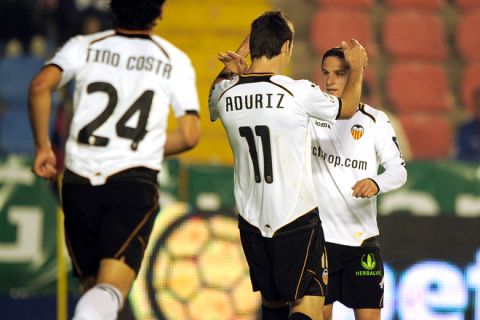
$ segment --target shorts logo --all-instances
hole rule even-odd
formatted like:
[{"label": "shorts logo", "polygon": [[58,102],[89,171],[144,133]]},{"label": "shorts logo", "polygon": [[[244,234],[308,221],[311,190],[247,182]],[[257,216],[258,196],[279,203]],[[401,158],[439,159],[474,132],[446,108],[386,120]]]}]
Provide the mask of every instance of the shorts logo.
[{"label": "shorts logo", "polygon": [[351,133],[352,137],[356,140],[358,140],[362,137],[364,133],[364,127],[358,124],[354,124],[351,129]]},{"label": "shorts logo", "polygon": [[324,269],[322,275],[322,280],[325,285],[328,285],[328,269]]},{"label": "shorts logo", "polygon": [[376,264],[375,258],[374,258],[373,254],[368,253],[368,254],[362,256],[361,260],[361,264],[364,269],[368,270],[372,270],[375,268]]},{"label": "shorts logo", "polygon": [[361,270],[355,271],[355,275],[358,276],[382,276],[382,271],[380,270],[374,270],[377,265],[373,254],[369,253],[363,255],[360,261],[360,263],[363,268],[363,270]]}]

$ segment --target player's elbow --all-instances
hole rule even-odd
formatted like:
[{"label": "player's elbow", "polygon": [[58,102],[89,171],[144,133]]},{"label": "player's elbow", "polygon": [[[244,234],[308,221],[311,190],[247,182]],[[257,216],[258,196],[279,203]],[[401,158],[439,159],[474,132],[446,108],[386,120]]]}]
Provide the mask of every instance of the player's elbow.
[{"label": "player's elbow", "polygon": [[29,92],[29,96],[35,96],[43,93],[49,90],[49,88],[46,82],[46,81],[43,80],[42,77],[37,76],[33,78],[30,84],[28,92]]},{"label": "player's elbow", "polygon": [[59,84],[61,80],[62,73],[57,67],[47,66],[35,75],[30,84],[29,89],[29,96],[37,96],[43,94],[52,92]]},{"label": "player's elbow", "polygon": [[195,147],[198,143],[200,139],[200,128],[199,124],[195,124],[197,125],[193,126],[187,130],[184,131],[184,145],[187,151]]}]

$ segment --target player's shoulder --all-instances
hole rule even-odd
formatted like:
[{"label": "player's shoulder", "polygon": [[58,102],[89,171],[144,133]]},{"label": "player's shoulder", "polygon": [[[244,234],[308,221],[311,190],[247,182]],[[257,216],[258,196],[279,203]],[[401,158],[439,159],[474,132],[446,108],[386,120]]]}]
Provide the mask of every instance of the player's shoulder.
[{"label": "player's shoulder", "polygon": [[62,48],[66,46],[88,46],[93,43],[97,42],[101,40],[114,35],[115,34],[114,30],[107,30],[95,33],[86,35],[76,35],[72,37],[65,43],[60,47]]},{"label": "player's shoulder", "polygon": [[79,42],[81,42],[87,45],[94,43],[113,36],[115,35],[115,31],[111,29],[94,33],[86,35],[78,35],[73,38],[74,39]]},{"label": "player's shoulder", "polygon": [[181,62],[189,62],[190,64],[190,59],[188,55],[174,44],[162,37],[158,35],[152,35],[151,39],[154,42],[163,50],[164,50],[167,55],[171,60],[175,60]]},{"label": "player's shoulder", "polygon": [[224,94],[223,93],[236,85],[239,81],[239,77],[237,76],[236,76],[231,79],[228,79],[222,80],[214,85],[212,89],[211,95],[214,91],[219,97]]},{"label": "player's shoulder", "polygon": [[287,76],[283,75],[275,75],[271,77],[271,81],[288,86],[294,88],[302,88],[315,87],[315,84],[307,80],[303,79],[299,80],[293,79]]},{"label": "player's shoulder", "polygon": [[293,79],[287,76],[283,75],[276,75],[271,77],[271,81],[286,88],[295,96],[299,98],[310,96],[312,94],[317,94],[322,92],[318,86],[312,82],[308,80],[304,79]]},{"label": "player's shoulder", "polygon": [[379,124],[384,123],[389,121],[387,116],[385,112],[369,105],[364,103],[362,103],[359,109],[359,112],[365,116],[371,119],[374,123]]}]

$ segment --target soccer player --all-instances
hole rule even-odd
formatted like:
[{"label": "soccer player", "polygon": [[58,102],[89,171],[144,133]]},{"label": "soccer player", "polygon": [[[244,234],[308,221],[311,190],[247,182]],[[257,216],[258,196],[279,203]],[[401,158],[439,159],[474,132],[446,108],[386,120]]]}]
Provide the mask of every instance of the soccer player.
[{"label": "soccer player", "polygon": [[[324,317],[328,320],[332,319],[332,305],[336,300],[353,309],[357,320],[369,320],[380,319],[380,309],[383,305],[383,267],[378,240],[379,232],[376,220],[376,195],[399,188],[406,182],[407,173],[402,155],[398,147],[396,135],[385,113],[361,102],[358,111],[349,120],[340,120],[333,124],[320,119],[311,120],[313,173],[322,224],[324,230],[329,266],[329,290],[325,300]],[[352,69],[349,65],[345,50],[341,48],[334,48],[327,51],[322,57],[322,89],[333,96],[342,96],[352,75]],[[378,175],[379,164],[386,170]]]},{"label": "soccer player", "polygon": [[[85,291],[76,306],[74,319],[116,319],[139,269],[159,206],[157,177],[164,156],[176,154],[194,147],[199,139],[198,98],[195,83],[195,73],[189,58],[172,44],[158,36],[152,34],[152,29],[162,12],[164,0],[111,0],[110,4],[116,29],[85,36],[76,36],[68,41],[33,79],[29,91],[29,110],[36,151],[32,171],[40,177],[51,179],[56,175],[55,159],[48,136],[48,127],[51,105],[51,93],[72,79],[75,79],[74,112],[66,148],[66,169],[63,179],[62,202],[65,218],[65,236],[75,275],[79,277]],[[178,123],[177,129],[167,133],[167,120],[171,104]]]},{"label": "soccer player", "polygon": [[[366,50],[356,41],[352,39],[352,44],[342,43],[352,72],[341,99],[322,92],[318,86],[306,80],[294,80],[281,74],[289,62],[293,46],[294,29],[292,24],[282,12],[274,11],[265,13],[252,22],[249,38],[242,43],[237,51],[220,54],[219,58],[226,66],[215,80],[209,100],[210,116],[212,121],[220,118],[227,133],[234,158],[234,190],[242,245],[249,267],[253,289],[262,293],[262,319],[323,319],[321,308],[328,278],[323,233],[319,219],[311,168],[309,124],[310,117],[316,117],[331,124],[337,118],[349,117],[354,114],[360,100],[363,69],[367,62]],[[252,62],[249,68],[244,58],[250,53]]]}]

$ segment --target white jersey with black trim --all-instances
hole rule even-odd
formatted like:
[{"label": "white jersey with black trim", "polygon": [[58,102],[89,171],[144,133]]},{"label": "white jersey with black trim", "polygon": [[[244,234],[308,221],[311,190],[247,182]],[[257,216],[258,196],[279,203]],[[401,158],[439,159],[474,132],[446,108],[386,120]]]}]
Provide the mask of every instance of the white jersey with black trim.
[{"label": "white jersey with black trim", "polygon": [[[370,237],[379,235],[379,231],[376,218],[377,214],[377,207],[376,196],[369,198],[353,198],[352,193],[352,186],[361,179],[370,178],[378,185],[380,194],[400,187],[406,182],[407,174],[403,158],[398,146],[395,133],[386,114],[367,105],[362,105],[353,117],[347,120],[339,120],[333,125],[326,122],[314,119],[309,123],[312,134],[312,147],[311,151],[314,181],[319,205],[319,210],[326,241],[349,246],[360,246],[364,240]],[[386,170],[378,175],[379,164]]]},{"label": "white jersey with black trim", "polygon": [[71,79],[75,79],[74,112],[66,147],[66,167],[76,173],[89,179],[93,185],[103,184],[110,175],[129,168],[141,166],[160,171],[163,158],[169,109],[171,105],[177,118],[190,112],[198,113],[199,108],[198,97],[195,82],[195,72],[188,56],[167,41],[156,35],[127,35],[110,30],[90,35],[71,38],[46,64],[58,66],[62,71],[61,87]]},{"label": "white jersey with black trim", "polygon": [[309,132],[309,117],[321,118],[329,123],[334,122],[340,112],[341,102],[335,97],[322,92],[319,87],[306,80],[293,80],[285,76],[270,74],[246,74],[231,80],[222,81],[215,86],[211,93],[209,101],[210,115],[212,121],[220,118],[226,130],[234,158],[234,193],[238,212],[244,219],[261,230],[263,236],[271,238],[278,229],[317,207],[312,176],[310,151],[311,147],[311,138]]}]

